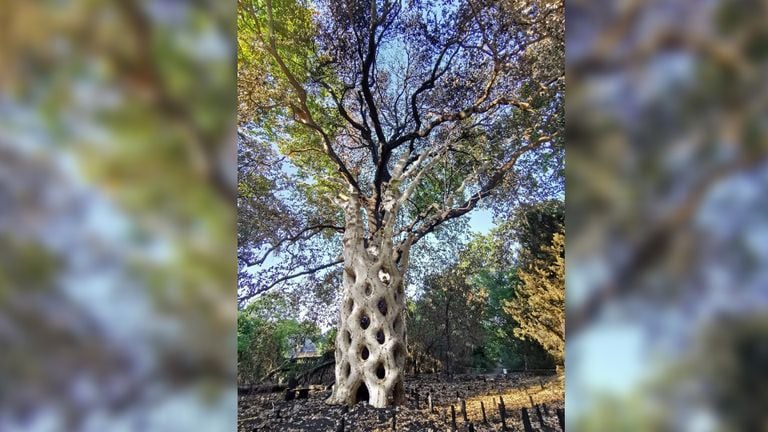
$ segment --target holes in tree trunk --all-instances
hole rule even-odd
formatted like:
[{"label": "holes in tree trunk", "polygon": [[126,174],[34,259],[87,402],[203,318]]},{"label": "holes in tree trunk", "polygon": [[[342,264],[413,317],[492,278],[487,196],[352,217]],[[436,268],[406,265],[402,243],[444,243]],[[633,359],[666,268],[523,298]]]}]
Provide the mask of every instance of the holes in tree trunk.
[{"label": "holes in tree trunk", "polygon": [[354,403],[364,402],[368,402],[369,400],[369,394],[368,389],[365,383],[361,383],[358,388],[355,396],[355,400]]},{"label": "holes in tree trunk", "polygon": [[342,366],[342,370],[344,378],[348,378],[349,377],[351,372],[351,368],[349,363],[345,363],[343,367]]},{"label": "holes in tree trunk", "polygon": [[354,303],[353,299],[349,299],[347,302],[347,309],[350,314],[353,311],[354,307]]},{"label": "holes in tree trunk", "polygon": [[346,331],[346,339],[348,344],[351,344],[352,340],[352,336],[350,332],[348,331]]},{"label": "holes in tree trunk", "polygon": [[379,278],[381,282],[387,285],[391,282],[391,277],[389,273],[383,270],[379,270],[378,275]]},{"label": "holes in tree trunk", "polygon": [[385,340],[385,335],[383,330],[381,329],[380,328],[376,334],[376,339],[379,344],[384,344]]},{"label": "holes in tree trunk", "polygon": [[378,310],[379,310],[382,315],[386,316],[388,309],[387,303],[386,302],[384,298],[380,298],[377,303]]},{"label": "holes in tree trunk", "polygon": [[365,284],[364,291],[366,296],[370,296],[372,293],[372,288],[369,282],[366,281]]},{"label": "holes in tree trunk", "polygon": [[362,360],[367,360],[369,356],[369,351],[367,347],[365,346],[364,346],[361,351],[361,356]]},{"label": "holes in tree trunk", "polygon": [[379,379],[384,379],[386,375],[386,371],[384,367],[383,363],[378,363],[376,370],[376,374]]},{"label": "holes in tree trunk", "polygon": [[365,330],[366,329],[369,327],[370,323],[370,319],[367,314],[363,313],[362,312],[360,319],[360,327]]}]

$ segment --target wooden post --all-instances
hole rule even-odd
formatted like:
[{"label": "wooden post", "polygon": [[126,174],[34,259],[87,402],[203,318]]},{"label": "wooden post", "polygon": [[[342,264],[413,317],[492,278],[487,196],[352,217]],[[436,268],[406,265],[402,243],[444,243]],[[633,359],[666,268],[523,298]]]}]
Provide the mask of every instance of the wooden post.
[{"label": "wooden post", "polygon": [[543,415],[539,405],[536,405],[535,407],[537,416],[540,424],[543,429],[545,426]]},{"label": "wooden post", "polygon": [[433,403],[432,399],[431,392],[428,392],[428,404],[429,410],[432,414],[434,411]]},{"label": "wooden post", "polygon": [[523,407],[521,410],[522,414],[522,418],[524,430],[524,432],[533,432],[533,429],[530,420],[527,408]]},{"label": "wooden post", "polygon": [[488,425],[488,421],[486,415],[484,404],[482,400],[480,401],[482,414],[483,418],[483,422]]},{"label": "wooden post", "polygon": [[462,412],[465,424],[468,420],[466,405],[465,400],[461,400],[461,404]]},{"label": "wooden post", "polygon": [[455,409],[454,405],[451,405],[451,417],[453,431],[457,429],[456,418]]},{"label": "wooden post", "polygon": [[535,403],[531,395],[529,393],[528,395],[531,406],[531,408],[534,408],[536,404]]},{"label": "wooden post", "polygon": [[503,402],[498,405],[500,416],[502,424],[502,431],[507,431],[506,418],[506,413],[504,403],[503,405]]},{"label": "wooden post", "polygon": [[562,431],[565,431],[564,409],[560,408],[557,408],[556,411],[559,425]]}]

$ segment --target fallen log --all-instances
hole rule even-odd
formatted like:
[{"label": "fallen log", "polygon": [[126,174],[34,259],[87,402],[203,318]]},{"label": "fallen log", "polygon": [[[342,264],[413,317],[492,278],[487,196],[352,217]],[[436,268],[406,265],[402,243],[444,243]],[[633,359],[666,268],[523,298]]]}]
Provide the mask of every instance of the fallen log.
[{"label": "fallen log", "polygon": [[255,386],[257,385],[247,386],[238,386],[238,395],[245,395],[265,393],[272,393],[279,392],[288,388],[283,384],[269,384],[267,385],[263,385]]}]

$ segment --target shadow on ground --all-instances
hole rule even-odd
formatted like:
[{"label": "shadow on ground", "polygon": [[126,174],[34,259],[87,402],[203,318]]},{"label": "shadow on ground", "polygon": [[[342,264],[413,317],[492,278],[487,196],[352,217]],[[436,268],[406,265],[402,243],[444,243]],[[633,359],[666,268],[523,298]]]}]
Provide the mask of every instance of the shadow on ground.
[{"label": "shadow on ground", "polygon": [[[396,408],[376,409],[362,402],[352,407],[329,406],[324,403],[331,391],[318,386],[311,389],[306,399],[285,400],[283,392],[240,396],[238,410],[238,432],[273,431],[441,431],[452,430],[451,406],[454,407],[457,431],[499,431],[503,429],[499,403],[503,399],[508,430],[523,430],[522,408],[527,408],[533,431],[561,431],[556,410],[564,408],[563,377],[553,376],[539,377],[521,373],[504,376],[490,375],[461,375],[449,381],[438,375],[425,375],[406,378],[407,402]],[[429,410],[428,399],[431,395],[433,410]],[[462,408],[462,400],[466,409],[466,422]],[[483,408],[486,415],[483,421]]]}]

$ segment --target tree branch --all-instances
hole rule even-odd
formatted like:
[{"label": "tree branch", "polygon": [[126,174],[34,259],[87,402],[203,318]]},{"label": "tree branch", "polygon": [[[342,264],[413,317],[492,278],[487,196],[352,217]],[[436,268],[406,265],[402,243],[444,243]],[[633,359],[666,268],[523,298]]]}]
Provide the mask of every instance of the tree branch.
[{"label": "tree branch", "polygon": [[243,296],[239,296],[238,302],[242,302],[265,292],[271,289],[281,283],[302,276],[314,273],[321,270],[335,266],[344,262],[343,258],[342,258],[335,261],[328,263],[303,271],[279,278],[268,285],[250,292]]},{"label": "tree branch", "polygon": [[253,260],[245,260],[244,265],[245,263],[246,268],[263,264],[269,254],[270,254],[279,248],[284,242],[292,242],[301,239],[304,234],[309,231],[318,230],[309,237],[311,237],[321,232],[326,229],[332,229],[338,232],[344,232],[344,227],[326,224],[320,224],[307,227],[298,232],[296,235],[282,238],[275,244],[266,251],[264,253],[260,258]]},{"label": "tree branch", "polygon": [[272,4],[271,0],[266,0],[266,5],[269,22],[269,40],[265,48],[268,53],[275,59],[280,69],[289,81],[296,92],[299,99],[300,106],[291,105],[291,107],[294,111],[294,115],[298,117],[298,122],[307,126],[315,130],[322,136],[325,151],[332,160],[337,166],[338,170],[349,184],[356,189],[360,190],[359,184],[338,155],[333,149],[331,141],[327,134],[314,120],[309,110],[307,103],[307,95],[306,91],[295,76],[288,68],[282,58],[279,54],[277,48],[274,27],[274,20],[272,12]]},{"label": "tree branch", "polygon": [[453,208],[445,209],[434,217],[428,222],[412,232],[408,234],[408,238],[412,238],[411,244],[415,244],[427,234],[433,231],[436,227],[445,222],[463,215],[474,209],[480,200],[489,195],[501,182],[505,176],[514,166],[520,156],[539,147],[545,142],[549,141],[554,135],[553,136],[543,137],[527,145],[520,148],[511,155],[509,160],[496,171],[489,179],[481,189],[459,206]]}]

